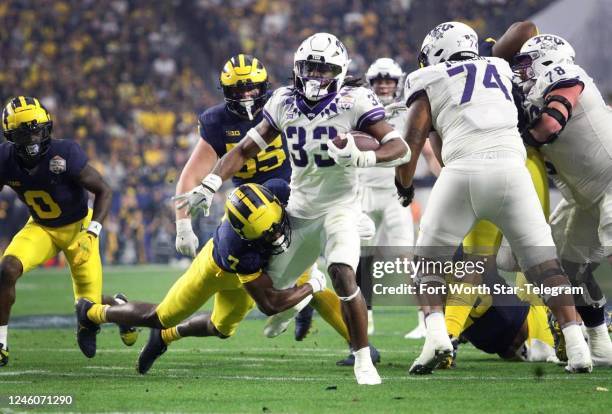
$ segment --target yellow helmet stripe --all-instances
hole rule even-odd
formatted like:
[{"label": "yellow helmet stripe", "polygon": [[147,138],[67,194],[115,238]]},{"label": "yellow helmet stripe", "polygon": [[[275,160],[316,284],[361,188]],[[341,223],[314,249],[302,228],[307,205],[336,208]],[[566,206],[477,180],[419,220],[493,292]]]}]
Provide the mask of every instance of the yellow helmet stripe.
[{"label": "yellow helmet stripe", "polygon": [[20,104],[19,107],[26,106],[27,104],[27,102],[25,98],[26,97],[20,96],[18,98]]},{"label": "yellow helmet stripe", "polygon": [[265,192],[261,191],[257,186],[253,186],[252,189],[263,202],[266,206],[274,201],[268,197]]},{"label": "yellow helmet stripe", "polygon": [[244,54],[239,54],[238,56],[239,64],[238,66],[242,68],[242,67],[246,66],[245,58]]}]

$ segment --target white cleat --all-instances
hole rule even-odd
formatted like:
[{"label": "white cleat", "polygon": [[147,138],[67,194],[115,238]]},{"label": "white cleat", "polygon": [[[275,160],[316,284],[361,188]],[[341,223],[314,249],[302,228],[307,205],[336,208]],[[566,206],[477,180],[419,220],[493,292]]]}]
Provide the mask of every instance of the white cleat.
[{"label": "white cleat", "polygon": [[297,309],[291,308],[287,310],[269,317],[267,320],[263,330],[264,335],[269,338],[273,338],[278,336],[286,331],[291,322],[298,313]]},{"label": "white cleat", "polygon": [[564,334],[566,342],[566,350],[568,361],[565,370],[570,373],[588,373],[592,372],[593,364],[588,345],[580,333],[579,340],[572,340],[566,335],[564,329]]},{"label": "white cleat", "polygon": [[409,374],[422,375],[431,374],[438,364],[447,358],[452,356],[453,350],[452,342],[449,337],[441,332],[435,333],[428,333],[421,353],[413,363],[409,370]]},{"label": "white cleat", "polygon": [[370,360],[369,364],[367,363],[360,363],[356,360],[354,367],[354,372],[358,385],[377,385],[383,383],[375,367]]},{"label": "white cleat", "polygon": [[612,340],[611,340],[605,323],[593,328],[587,328],[586,330],[588,335],[589,345],[592,361],[594,366],[608,367],[612,367]]}]

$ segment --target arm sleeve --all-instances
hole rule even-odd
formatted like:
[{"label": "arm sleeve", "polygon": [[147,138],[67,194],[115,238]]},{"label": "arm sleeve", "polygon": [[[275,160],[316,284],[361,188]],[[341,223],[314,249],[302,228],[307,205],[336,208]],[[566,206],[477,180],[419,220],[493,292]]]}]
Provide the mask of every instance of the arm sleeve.
[{"label": "arm sleeve", "polygon": [[355,96],[354,117],[354,125],[356,130],[362,130],[371,125],[385,118],[385,110],[376,96],[373,91],[362,87],[359,87],[350,92]]},{"label": "arm sleeve", "polygon": [[272,95],[265,105],[262,112],[263,116],[274,129],[281,132],[283,127],[282,122],[282,117],[281,110],[283,105],[282,104],[284,99],[295,99],[288,95],[288,88],[278,88]]}]

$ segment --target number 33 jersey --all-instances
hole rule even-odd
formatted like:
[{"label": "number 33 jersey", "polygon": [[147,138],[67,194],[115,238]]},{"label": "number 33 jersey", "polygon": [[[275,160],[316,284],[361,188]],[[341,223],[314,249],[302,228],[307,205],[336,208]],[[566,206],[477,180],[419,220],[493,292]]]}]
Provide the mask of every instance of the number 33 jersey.
[{"label": "number 33 jersey", "polygon": [[342,204],[358,205],[357,193],[358,187],[357,172],[355,168],[338,166],[327,154],[327,142],[339,134],[354,130],[361,130],[385,118],[385,110],[371,91],[362,87],[354,87],[344,86],[336,93],[331,94],[310,106],[294,88],[284,87],[277,89],[264,107],[263,114],[272,127],[281,132],[286,141],[292,165],[291,192],[287,209],[295,217],[311,219],[325,215],[329,208]]},{"label": "number 33 jersey", "polygon": [[13,189],[21,200],[26,204],[33,219],[38,224],[49,227],[59,227],[73,223],[84,218],[88,211],[88,198],[86,190],[78,181],[80,172],[87,164],[87,157],[76,141],[52,139],[49,150],[41,160],[35,169],[29,172],[20,166],[13,144],[7,142],[0,144],[0,186],[7,185]]},{"label": "number 33 jersey", "polygon": [[446,62],[420,69],[409,74],[404,87],[408,105],[422,93],[426,93],[430,103],[433,127],[442,138],[442,158],[446,166],[453,161],[474,154],[495,151],[506,151],[515,153],[519,156],[525,158],[525,150],[517,128],[518,114],[512,96],[512,72],[508,63],[501,59],[492,57],[478,57],[468,60]]}]

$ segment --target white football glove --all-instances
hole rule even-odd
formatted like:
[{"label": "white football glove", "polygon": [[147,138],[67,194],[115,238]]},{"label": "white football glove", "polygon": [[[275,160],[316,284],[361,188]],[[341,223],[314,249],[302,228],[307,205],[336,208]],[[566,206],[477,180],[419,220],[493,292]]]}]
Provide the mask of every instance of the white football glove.
[{"label": "white football glove", "polygon": [[321,291],[325,289],[326,287],[327,280],[324,273],[323,273],[314,265],[311,270],[311,278],[305,283],[311,285],[313,290],[313,294]]},{"label": "white football glove", "polygon": [[376,166],[376,156],[374,151],[361,151],[356,145],[352,134],[346,133],[338,136],[344,136],[347,140],[346,146],[340,150],[333,142],[333,140],[328,140],[327,144],[328,146],[328,155],[339,165],[345,167],[352,166],[362,168]]},{"label": "white football glove", "polygon": [[176,196],[172,199],[177,202],[176,207],[178,209],[189,207],[189,212],[192,217],[196,217],[200,211],[207,217],[209,214],[210,208],[215,192],[222,186],[222,178],[214,174],[208,174],[202,181],[200,185],[185,193]]},{"label": "white football glove", "polygon": [[361,239],[366,240],[371,240],[376,233],[376,227],[374,222],[365,212],[361,212],[357,225],[358,232]]},{"label": "white football glove", "polygon": [[177,252],[181,254],[186,256],[195,257],[196,253],[199,243],[199,241],[196,235],[193,231],[191,222],[191,218],[184,218],[176,221],[176,236],[175,245]]}]

